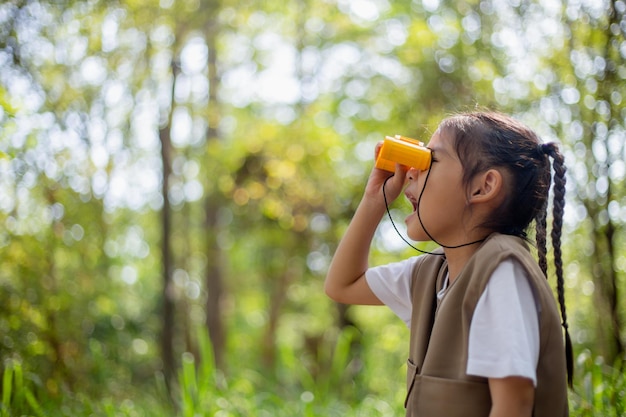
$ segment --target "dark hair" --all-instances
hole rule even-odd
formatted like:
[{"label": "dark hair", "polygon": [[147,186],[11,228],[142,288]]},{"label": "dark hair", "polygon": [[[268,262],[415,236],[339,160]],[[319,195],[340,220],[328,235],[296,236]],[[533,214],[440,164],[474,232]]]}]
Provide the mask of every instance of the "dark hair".
[{"label": "dark hair", "polygon": [[557,280],[557,290],[563,326],[565,330],[565,342],[568,383],[572,386],[573,374],[573,355],[567,320],[564,296],[563,267],[561,248],[561,236],[565,198],[565,174],[566,170],[563,157],[556,143],[542,144],[538,136],[529,128],[508,116],[494,112],[472,112],[453,116],[444,120],[439,128],[450,134],[456,152],[460,159],[463,169],[463,182],[468,189],[470,182],[476,175],[493,168],[500,168],[510,184],[503,202],[481,226],[495,232],[518,236],[526,239],[526,230],[534,219],[536,227],[535,235],[538,252],[539,265],[547,278],[546,239],[548,198],[552,177],[550,162],[550,156],[553,161],[554,178],[553,197],[553,220],[551,236]]}]

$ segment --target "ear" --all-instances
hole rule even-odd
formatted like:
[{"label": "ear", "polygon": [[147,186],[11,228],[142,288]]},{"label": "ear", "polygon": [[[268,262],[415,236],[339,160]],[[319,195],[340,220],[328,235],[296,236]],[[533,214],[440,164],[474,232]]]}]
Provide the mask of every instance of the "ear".
[{"label": "ear", "polygon": [[469,198],[469,202],[473,204],[490,203],[498,202],[503,197],[503,177],[501,172],[496,169],[490,169],[476,176],[472,182],[471,191]]}]

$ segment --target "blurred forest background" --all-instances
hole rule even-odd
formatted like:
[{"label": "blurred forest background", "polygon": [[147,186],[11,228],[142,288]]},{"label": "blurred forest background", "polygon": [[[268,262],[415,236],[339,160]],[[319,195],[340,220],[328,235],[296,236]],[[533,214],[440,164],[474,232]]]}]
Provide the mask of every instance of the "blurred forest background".
[{"label": "blurred forest background", "polygon": [[[385,308],[337,306],[324,296],[322,283],[330,257],[358,201],[373,160],[373,145],[387,135],[400,134],[427,139],[444,116],[480,106],[508,112],[533,127],[545,141],[561,142],[569,169],[564,245],[568,313],[576,357],[575,389],[570,394],[573,415],[626,416],[626,383],[624,379],[626,240],[625,130],[626,126],[626,3],[621,0],[400,0],[159,0],[4,0],[0,6],[0,367],[2,389],[0,415],[75,416],[402,416],[408,329]],[[384,220],[375,241],[373,264],[414,255]],[[391,211],[401,220],[408,207],[399,202]]]}]

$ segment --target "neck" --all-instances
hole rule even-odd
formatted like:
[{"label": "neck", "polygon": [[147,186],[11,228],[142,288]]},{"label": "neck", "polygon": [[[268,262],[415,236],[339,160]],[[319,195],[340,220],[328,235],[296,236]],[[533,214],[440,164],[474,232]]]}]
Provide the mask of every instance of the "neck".
[{"label": "neck", "polygon": [[482,242],[482,241],[474,244],[452,249],[448,248],[444,248],[444,251],[448,265],[449,280],[451,284],[457,278],[469,260],[479,248]]}]

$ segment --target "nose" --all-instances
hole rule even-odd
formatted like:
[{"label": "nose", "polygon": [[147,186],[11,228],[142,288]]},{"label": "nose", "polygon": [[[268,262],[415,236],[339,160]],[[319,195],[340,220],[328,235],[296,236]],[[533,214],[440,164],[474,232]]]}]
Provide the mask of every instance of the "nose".
[{"label": "nose", "polygon": [[409,168],[409,169],[406,174],[406,178],[409,180],[412,180],[417,179],[418,176],[420,172],[421,171],[415,168]]}]

